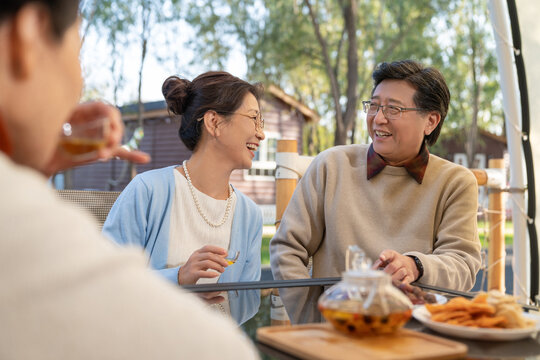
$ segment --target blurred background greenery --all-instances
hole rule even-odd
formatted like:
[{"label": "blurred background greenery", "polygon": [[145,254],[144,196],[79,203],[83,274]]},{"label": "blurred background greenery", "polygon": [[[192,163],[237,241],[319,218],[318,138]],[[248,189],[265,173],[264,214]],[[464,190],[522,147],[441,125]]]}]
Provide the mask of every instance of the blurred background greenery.
[{"label": "blurred background greenery", "polygon": [[[161,84],[168,75],[177,74],[190,78],[204,71],[222,69],[246,79],[276,85],[321,114],[321,122],[305,126],[303,153],[313,155],[333,145],[368,142],[368,137],[360,105],[370,95],[372,70],[380,62],[411,58],[439,68],[447,79],[452,95],[450,108],[441,137],[461,137],[465,140],[469,164],[473,164],[475,146],[479,127],[501,136],[504,132],[502,98],[499,86],[494,40],[486,2],[481,0],[418,0],[412,1],[356,0],[85,0],[82,4],[84,42],[82,52],[86,98],[101,98],[118,105],[162,99]],[[434,146],[430,151],[444,157],[444,150]]]}]

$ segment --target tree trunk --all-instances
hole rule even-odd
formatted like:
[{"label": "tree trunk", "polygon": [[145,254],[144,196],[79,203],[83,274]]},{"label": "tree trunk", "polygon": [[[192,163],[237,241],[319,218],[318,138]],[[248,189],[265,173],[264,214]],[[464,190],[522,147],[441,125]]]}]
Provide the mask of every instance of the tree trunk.
[{"label": "tree trunk", "polygon": [[358,97],[357,91],[358,77],[358,55],[356,29],[357,6],[355,0],[349,0],[342,8],[348,40],[347,67],[347,89],[346,93],[347,97],[347,103],[343,121],[345,126],[345,137],[350,130],[351,132],[351,143],[354,143],[354,127],[356,118]]},{"label": "tree trunk", "polygon": [[326,73],[329,79],[331,88],[331,93],[334,105],[336,122],[335,137],[335,145],[346,143],[346,129],[343,120],[343,114],[340,102],[340,96],[341,96],[338,82],[331,63],[327,44],[321,33],[319,24],[316,15],[313,10],[309,0],[303,0],[308,9],[310,18],[315,32],[315,34],[320,46],[324,61]]}]

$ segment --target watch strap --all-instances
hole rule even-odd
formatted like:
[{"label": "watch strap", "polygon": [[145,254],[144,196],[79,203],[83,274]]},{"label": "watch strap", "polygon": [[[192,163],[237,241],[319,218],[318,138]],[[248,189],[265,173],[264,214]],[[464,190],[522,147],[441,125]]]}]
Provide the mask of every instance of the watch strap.
[{"label": "watch strap", "polygon": [[424,268],[422,263],[418,257],[413,255],[406,255],[408,256],[414,260],[416,266],[419,273],[418,277],[414,280],[417,281],[423,276],[424,272]]}]

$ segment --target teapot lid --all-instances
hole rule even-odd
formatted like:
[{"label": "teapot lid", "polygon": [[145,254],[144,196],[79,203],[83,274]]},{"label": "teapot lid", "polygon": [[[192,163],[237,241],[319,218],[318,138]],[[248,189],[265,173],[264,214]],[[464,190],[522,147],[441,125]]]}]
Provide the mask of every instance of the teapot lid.
[{"label": "teapot lid", "polygon": [[351,270],[356,271],[367,271],[371,269],[372,261],[366,254],[362,248],[357,245],[349,245],[346,251],[345,268],[347,271]]},{"label": "teapot lid", "polygon": [[365,279],[363,280],[371,279],[375,281],[379,281],[385,278],[389,277],[389,275],[381,271],[371,269],[372,260],[369,258],[361,247],[357,245],[349,245],[349,246],[346,252],[346,271],[342,274],[343,280],[354,280]]},{"label": "teapot lid", "polygon": [[379,270],[365,269],[352,269],[354,270],[349,270],[342,273],[343,280],[348,281],[348,280],[353,281],[362,279],[363,280],[383,281],[386,279],[390,280],[390,275],[384,272]]}]

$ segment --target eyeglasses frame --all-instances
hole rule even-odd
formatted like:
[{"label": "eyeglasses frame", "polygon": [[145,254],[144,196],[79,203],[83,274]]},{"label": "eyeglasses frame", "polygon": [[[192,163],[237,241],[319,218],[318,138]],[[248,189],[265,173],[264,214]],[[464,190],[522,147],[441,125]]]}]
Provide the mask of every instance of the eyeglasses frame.
[{"label": "eyeglasses frame", "polygon": [[[392,120],[396,119],[401,118],[403,112],[408,111],[428,111],[427,109],[421,108],[400,107],[395,105],[377,105],[377,111],[373,114],[369,114],[368,110],[372,104],[373,103],[369,100],[365,101],[362,101],[363,109],[367,116],[376,116],[382,107],[383,116],[384,115],[388,120]],[[389,107],[400,110],[399,111],[399,116],[395,117],[388,117],[386,113],[385,112],[385,108]]]},{"label": "eyeglasses frame", "polygon": [[[260,112],[259,111],[256,115],[252,115],[238,112],[217,111],[214,111],[218,114],[241,115],[249,118],[254,122],[256,130],[263,130],[265,121]],[[198,121],[202,121],[205,117],[201,117],[196,120]]]}]

